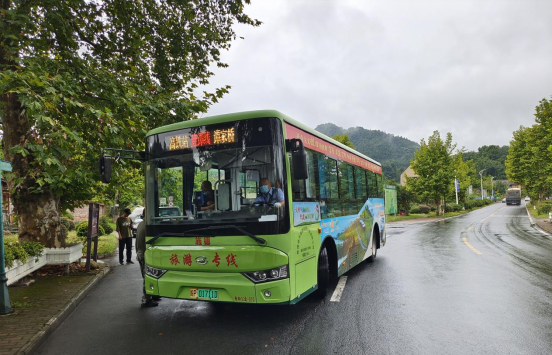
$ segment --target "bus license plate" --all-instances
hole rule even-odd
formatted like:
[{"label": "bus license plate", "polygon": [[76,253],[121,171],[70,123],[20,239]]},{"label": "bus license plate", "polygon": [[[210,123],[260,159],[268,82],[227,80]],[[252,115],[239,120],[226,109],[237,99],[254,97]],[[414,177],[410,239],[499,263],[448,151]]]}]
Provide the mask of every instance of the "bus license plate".
[{"label": "bus license plate", "polygon": [[209,299],[214,300],[218,299],[218,292],[217,290],[209,289],[203,289],[191,288],[190,291],[190,298],[197,299]]}]

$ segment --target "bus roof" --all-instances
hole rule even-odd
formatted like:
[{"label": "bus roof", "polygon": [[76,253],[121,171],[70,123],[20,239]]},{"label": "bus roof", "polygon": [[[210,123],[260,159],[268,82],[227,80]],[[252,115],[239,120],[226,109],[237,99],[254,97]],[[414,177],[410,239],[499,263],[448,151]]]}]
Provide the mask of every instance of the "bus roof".
[{"label": "bus roof", "polygon": [[219,115],[205,117],[176,123],[156,128],[150,131],[146,135],[146,137],[153,135],[197,126],[215,124],[255,118],[267,117],[275,117],[322,139],[369,161],[381,166],[379,162],[323,134],[288,116],[276,110],[257,110],[253,111],[248,111]]}]

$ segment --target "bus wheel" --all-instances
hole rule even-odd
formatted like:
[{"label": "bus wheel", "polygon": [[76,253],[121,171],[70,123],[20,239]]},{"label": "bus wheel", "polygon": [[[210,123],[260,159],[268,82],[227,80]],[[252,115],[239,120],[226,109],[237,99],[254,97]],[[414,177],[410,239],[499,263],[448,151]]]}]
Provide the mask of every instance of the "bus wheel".
[{"label": "bus wheel", "polygon": [[377,255],[377,244],[376,240],[377,236],[377,234],[374,230],[372,241],[372,248],[371,255],[368,259],[369,262],[373,262],[375,259]]},{"label": "bus wheel", "polygon": [[327,294],[329,283],[329,279],[330,275],[329,268],[328,256],[326,247],[323,247],[319,255],[318,263],[317,278],[318,288],[316,294],[319,298],[324,298]]}]

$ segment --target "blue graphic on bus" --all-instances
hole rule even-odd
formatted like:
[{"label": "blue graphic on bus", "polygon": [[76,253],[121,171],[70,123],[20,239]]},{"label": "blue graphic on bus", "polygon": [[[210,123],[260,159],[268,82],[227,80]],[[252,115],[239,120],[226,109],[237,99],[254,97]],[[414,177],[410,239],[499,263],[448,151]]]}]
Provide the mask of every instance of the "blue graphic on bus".
[{"label": "blue graphic on bus", "polygon": [[326,218],[321,220],[320,225],[322,230],[321,235],[322,241],[329,236],[333,238],[337,248],[338,262],[338,277],[371,255],[372,251],[370,248],[372,243],[371,238],[373,226],[379,228],[379,235],[383,237],[384,233],[385,212],[384,214],[384,199],[380,198],[369,198],[356,215],[349,215],[341,217]]}]

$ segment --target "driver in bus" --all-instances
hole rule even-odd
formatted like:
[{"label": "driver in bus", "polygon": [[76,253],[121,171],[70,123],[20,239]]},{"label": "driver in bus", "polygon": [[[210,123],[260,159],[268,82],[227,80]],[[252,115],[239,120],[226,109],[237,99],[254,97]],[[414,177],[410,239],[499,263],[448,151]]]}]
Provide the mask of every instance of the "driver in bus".
[{"label": "driver in bus", "polygon": [[200,210],[203,211],[212,210],[215,208],[214,201],[214,194],[211,182],[207,180],[202,182],[201,187],[202,192],[203,196],[201,203]]},{"label": "driver in bus", "polygon": [[262,178],[260,182],[260,194],[255,200],[253,204],[263,203],[265,204],[272,205],[275,207],[283,207],[285,204],[283,191],[279,188],[273,188],[268,178]]}]

